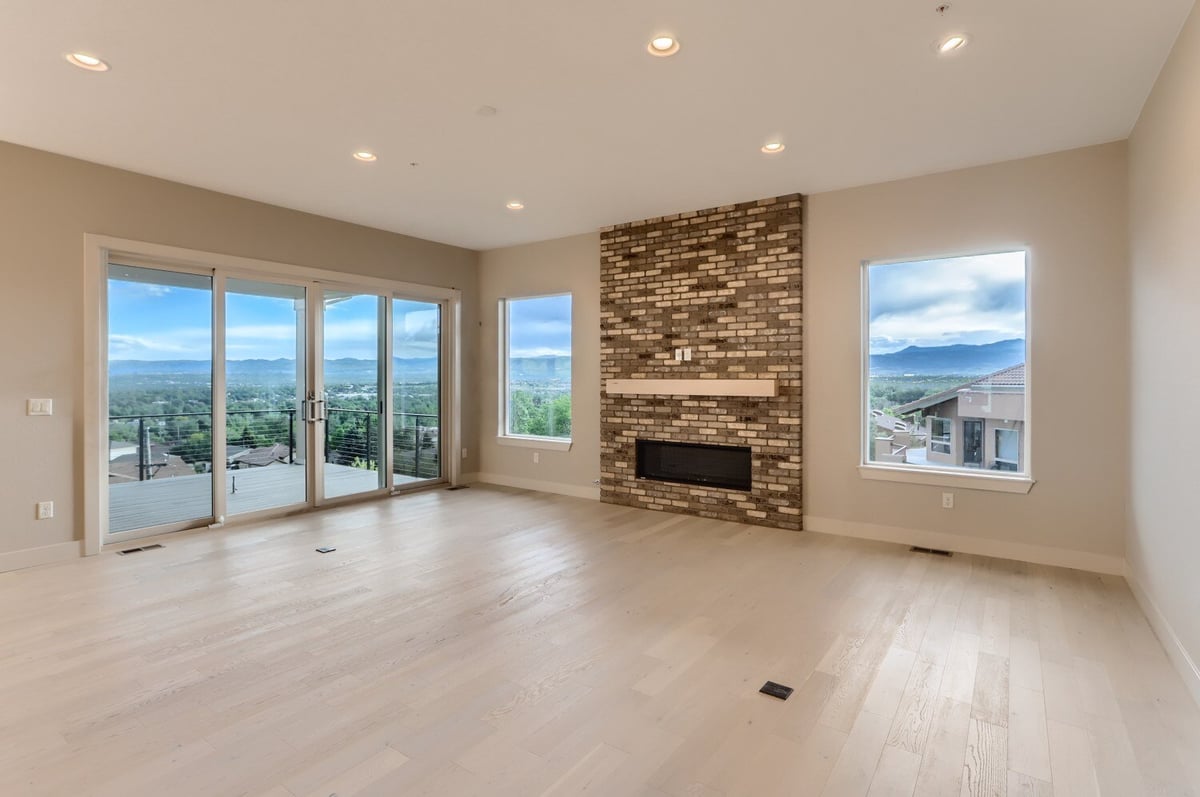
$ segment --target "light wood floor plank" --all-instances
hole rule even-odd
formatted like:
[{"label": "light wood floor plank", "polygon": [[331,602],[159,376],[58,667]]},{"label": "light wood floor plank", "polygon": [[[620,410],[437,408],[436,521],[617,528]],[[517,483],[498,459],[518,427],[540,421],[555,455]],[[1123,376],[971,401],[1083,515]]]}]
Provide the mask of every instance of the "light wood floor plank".
[{"label": "light wood floor plank", "polygon": [[960,793],[962,797],[1004,797],[1007,790],[1007,729],[973,717],[969,726]]}]

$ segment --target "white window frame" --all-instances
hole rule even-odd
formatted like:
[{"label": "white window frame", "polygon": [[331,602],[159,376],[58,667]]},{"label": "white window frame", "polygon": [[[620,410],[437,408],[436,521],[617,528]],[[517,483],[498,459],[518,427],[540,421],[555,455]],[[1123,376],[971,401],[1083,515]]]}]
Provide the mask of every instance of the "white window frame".
[{"label": "white window frame", "polygon": [[571,438],[511,434],[508,430],[509,390],[509,354],[510,306],[512,302],[568,296],[572,299],[571,316],[572,335],[571,340],[572,358],[571,385],[572,422],[574,418],[575,371],[574,364],[574,296],[570,290],[552,293],[533,295],[520,295],[501,298],[498,304],[499,375],[498,418],[497,442],[506,445],[553,451],[569,451],[572,445]]},{"label": "white window frame", "polygon": [[[1032,466],[1033,414],[1032,410],[1033,308],[1031,288],[1034,259],[1031,248],[1027,244],[1001,245],[979,250],[953,253],[864,260],[860,265],[860,332],[859,425],[860,431],[858,472],[863,479],[986,491],[1027,494],[1035,483]],[[1022,454],[1025,469],[1022,473],[976,470],[906,464],[893,464],[873,462],[869,460],[870,427],[861,420],[870,416],[870,290],[869,269],[873,267],[927,261],[990,255],[1022,251],[1025,256],[1025,382]]]}]

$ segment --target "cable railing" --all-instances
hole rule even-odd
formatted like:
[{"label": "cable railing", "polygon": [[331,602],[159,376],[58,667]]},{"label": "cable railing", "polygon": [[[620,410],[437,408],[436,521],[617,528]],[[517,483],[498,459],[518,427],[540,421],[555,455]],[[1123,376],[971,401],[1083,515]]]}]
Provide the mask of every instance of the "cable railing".
[{"label": "cable railing", "polygon": [[326,407],[325,412],[324,435],[325,462],[371,470],[378,470],[381,453],[379,427],[381,419],[379,411],[347,408]]},{"label": "cable railing", "polygon": [[[110,482],[145,481],[172,476],[209,473],[213,454],[211,412],[177,413],[110,415]],[[226,411],[226,467],[232,470],[303,461],[304,435],[296,408]],[[327,408],[324,426],[325,462],[378,471],[382,453],[382,417],[377,411],[346,408]],[[393,473],[415,479],[440,478],[440,426],[438,414],[397,412],[393,413]]]},{"label": "cable railing", "polygon": [[[326,409],[326,462],[376,470],[381,454],[379,413],[368,410],[330,407]],[[440,454],[440,426],[438,414],[395,412],[393,416],[392,450],[394,474],[414,479],[435,479],[441,477]]]},{"label": "cable railing", "polygon": [[[145,481],[166,477],[210,472],[213,452],[212,437],[212,412],[117,415],[109,416],[109,463],[110,481]],[[296,409],[288,408],[263,410],[230,410],[226,411],[227,466],[236,468],[251,464],[249,460],[265,460],[294,463],[297,451]]]},{"label": "cable railing", "polygon": [[440,417],[434,414],[395,412],[393,418],[393,473],[415,479],[436,479],[441,477],[440,451]]}]

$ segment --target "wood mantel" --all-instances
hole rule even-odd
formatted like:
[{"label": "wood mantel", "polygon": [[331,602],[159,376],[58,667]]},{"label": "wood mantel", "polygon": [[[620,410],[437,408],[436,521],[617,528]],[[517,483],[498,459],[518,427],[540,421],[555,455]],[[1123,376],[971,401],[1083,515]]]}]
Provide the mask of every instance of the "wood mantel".
[{"label": "wood mantel", "polygon": [[649,395],[694,396],[775,397],[777,393],[777,380],[773,379],[609,379],[606,384],[606,393],[616,395]]}]

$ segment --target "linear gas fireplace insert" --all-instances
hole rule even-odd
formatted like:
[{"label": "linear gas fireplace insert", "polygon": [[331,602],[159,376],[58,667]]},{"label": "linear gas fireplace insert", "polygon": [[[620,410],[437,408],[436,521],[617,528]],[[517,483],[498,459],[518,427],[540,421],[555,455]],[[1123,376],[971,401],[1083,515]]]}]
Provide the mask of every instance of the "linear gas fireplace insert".
[{"label": "linear gas fireplace insert", "polygon": [[751,490],[751,449],[746,447],[707,445],[638,439],[636,443],[636,474],[638,478],[747,491]]}]

